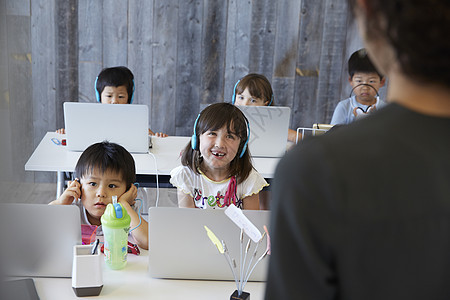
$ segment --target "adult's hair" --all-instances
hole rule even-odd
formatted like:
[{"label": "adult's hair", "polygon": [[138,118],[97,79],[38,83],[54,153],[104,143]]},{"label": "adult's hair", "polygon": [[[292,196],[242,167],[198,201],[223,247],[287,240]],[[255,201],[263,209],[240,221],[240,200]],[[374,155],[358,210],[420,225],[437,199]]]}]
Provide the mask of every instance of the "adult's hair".
[{"label": "adult's hair", "polygon": [[270,83],[268,79],[264,75],[255,73],[250,73],[245,76],[241,78],[236,87],[235,95],[243,93],[247,87],[250,95],[257,98],[262,99],[269,104],[274,105],[273,96],[273,91]]},{"label": "adult's hair", "polygon": [[229,103],[216,103],[208,106],[199,115],[196,128],[194,128],[194,133],[196,137],[198,146],[196,150],[192,149],[191,142],[187,144],[182,154],[181,161],[184,166],[187,166],[196,173],[199,174],[199,168],[201,171],[201,164],[203,160],[200,151],[200,135],[208,131],[213,131],[218,130],[225,126],[229,133],[235,133],[240,139],[240,141],[237,153],[235,157],[230,164],[230,176],[236,176],[237,183],[244,181],[249,175],[253,168],[250,158],[250,152],[248,146],[242,157],[240,157],[241,152],[248,137],[247,129],[248,129],[246,118],[239,108]]},{"label": "adult's hair", "polygon": [[95,170],[104,173],[107,171],[115,172],[122,175],[123,180],[126,182],[127,189],[129,189],[136,180],[136,173],[134,160],[130,153],[123,147],[117,144],[106,141],[93,144],[83,151],[79,159],[75,168],[75,177],[80,178],[90,174]]},{"label": "adult's hair", "polygon": [[134,76],[132,72],[127,67],[121,66],[116,67],[104,68],[99,74],[97,78],[96,85],[96,89],[101,96],[101,94],[106,86],[111,86],[116,87],[121,86],[125,86],[127,90],[128,96],[128,103],[130,103],[134,89]]},{"label": "adult's hair", "polygon": [[380,78],[380,81],[384,77],[377,69],[373,64],[370,59],[365,48],[363,48],[354,52],[350,57],[348,61],[348,71],[350,78],[353,78],[354,74],[357,73],[377,73]]},{"label": "adult's hair", "polygon": [[[366,1],[366,13],[365,20],[366,31],[365,35],[368,40],[375,38],[384,38],[392,47],[402,73],[414,80],[419,82],[436,83],[448,87],[450,80],[450,41],[447,37],[450,26],[450,0],[432,0],[428,1],[418,0],[377,0],[375,1]],[[352,11],[357,7],[356,0],[348,0]]]}]

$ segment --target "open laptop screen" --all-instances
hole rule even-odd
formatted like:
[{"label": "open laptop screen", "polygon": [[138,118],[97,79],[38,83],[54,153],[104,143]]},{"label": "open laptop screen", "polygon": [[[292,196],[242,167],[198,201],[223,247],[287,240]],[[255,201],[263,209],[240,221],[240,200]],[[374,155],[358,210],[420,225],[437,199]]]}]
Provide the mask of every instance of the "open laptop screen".
[{"label": "open laptop screen", "polygon": [[254,106],[238,106],[247,118],[250,126],[250,137],[249,144],[250,154],[255,157],[280,157],[285,154],[287,145],[288,131],[290,120],[290,108],[288,107]]},{"label": "open laptop screen", "polygon": [[147,105],[125,104],[112,104],[64,102],[64,115],[67,145],[67,149],[71,151],[83,151],[89,146],[95,143],[105,141],[113,142],[121,145],[131,153],[147,153],[149,150],[148,125],[149,122],[148,109]]}]

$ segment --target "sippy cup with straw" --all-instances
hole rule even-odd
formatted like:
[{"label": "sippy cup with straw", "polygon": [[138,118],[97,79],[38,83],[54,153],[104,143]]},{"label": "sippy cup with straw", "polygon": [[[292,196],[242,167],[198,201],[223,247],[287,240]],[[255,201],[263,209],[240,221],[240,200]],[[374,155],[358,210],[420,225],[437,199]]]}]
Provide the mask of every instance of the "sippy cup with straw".
[{"label": "sippy cup with straw", "polygon": [[127,251],[128,235],[130,228],[131,219],[127,212],[121,204],[117,202],[117,197],[115,196],[112,204],[108,204],[104,213],[101,218],[101,220],[104,236],[104,243],[105,263],[112,269],[120,269],[124,268],[127,262]]}]

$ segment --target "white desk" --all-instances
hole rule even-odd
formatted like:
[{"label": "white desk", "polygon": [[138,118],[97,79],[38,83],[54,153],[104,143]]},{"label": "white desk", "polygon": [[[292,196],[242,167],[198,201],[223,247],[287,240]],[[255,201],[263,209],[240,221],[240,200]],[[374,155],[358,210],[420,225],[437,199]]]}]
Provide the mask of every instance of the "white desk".
[{"label": "white desk", "polygon": [[[234,281],[207,281],[185,280],[175,280],[151,278],[148,274],[148,251],[141,249],[141,255],[128,255],[128,262],[126,267],[121,270],[110,270],[103,261],[103,288],[99,296],[93,297],[82,297],[86,299],[150,299],[154,300],[161,299],[167,299],[174,300],[181,299],[185,300],[194,299],[229,299],[236,288]],[[72,285],[71,278],[34,278],[37,291],[40,299],[56,300],[65,299],[78,299],[72,289]],[[249,293],[252,300],[264,299],[265,287],[265,283],[261,282],[248,282],[244,290]]]},{"label": "white desk", "polygon": [[[181,165],[180,154],[182,150],[190,140],[190,137],[180,137],[173,136],[164,138],[152,137],[152,147],[149,151],[156,157],[156,164],[152,155],[148,154],[132,154],[135,161],[136,169],[136,173],[140,175],[159,175],[168,176],[173,168]],[[62,140],[66,136],[53,132],[48,132],[41,141],[25,165],[25,171],[54,171],[63,174],[60,172],[73,172],[80,156],[82,152],[76,152],[68,151],[66,147],[61,145],[57,145],[50,139],[55,138]],[[272,178],[279,158],[257,158],[253,158],[253,164],[256,170],[265,178]],[[64,181],[62,177],[58,175],[58,187],[57,196],[61,194],[64,185]]]}]

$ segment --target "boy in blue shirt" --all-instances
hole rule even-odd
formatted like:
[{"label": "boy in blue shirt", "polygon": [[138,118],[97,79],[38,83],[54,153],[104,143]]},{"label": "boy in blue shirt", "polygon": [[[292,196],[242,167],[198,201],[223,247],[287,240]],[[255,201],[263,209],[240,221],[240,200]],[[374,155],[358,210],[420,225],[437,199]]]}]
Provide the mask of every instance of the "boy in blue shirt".
[{"label": "boy in blue shirt", "polygon": [[333,114],[331,122],[332,125],[341,124],[348,124],[359,118],[364,116],[374,111],[386,104],[378,98],[378,90],[385,85],[385,78],[375,67],[370,60],[365,49],[363,48],[353,53],[350,57],[348,62],[349,82],[352,87],[352,91],[349,98],[346,99],[339,102]]}]

